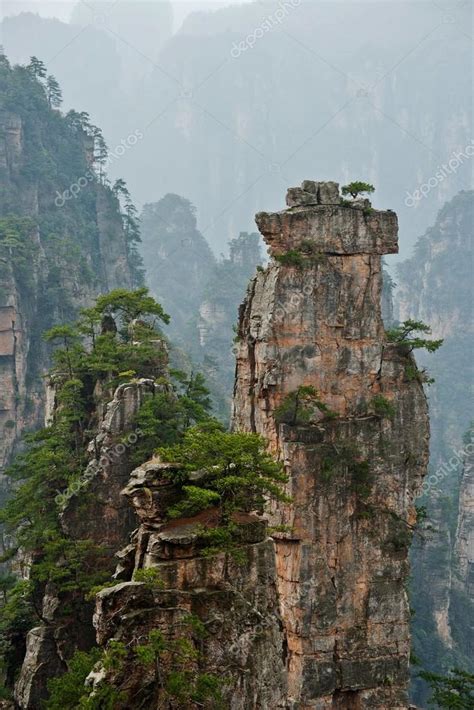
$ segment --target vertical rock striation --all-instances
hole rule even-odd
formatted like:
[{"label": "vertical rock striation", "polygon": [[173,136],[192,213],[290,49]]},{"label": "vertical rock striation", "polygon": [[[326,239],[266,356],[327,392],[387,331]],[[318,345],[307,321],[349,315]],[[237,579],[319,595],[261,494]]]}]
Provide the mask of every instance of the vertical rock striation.
[{"label": "vertical rock striation", "polygon": [[[415,519],[414,501],[426,468],[429,436],[426,400],[419,379],[412,377],[414,362],[410,352],[386,340],[381,315],[381,256],[397,252],[397,218],[394,212],[373,210],[367,200],[341,201],[337,184],[306,181],[301,187],[288,190],[288,210],[275,214],[259,213],[255,219],[273,257],[268,267],[254,278],[240,312],[233,428],[261,433],[288,469],[292,504],[279,504],[274,512],[275,523],[289,526],[275,536],[278,593],[288,649],[288,703],[293,708],[406,708],[410,635],[406,587],[408,576],[407,552]],[[302,385],[316,388],[318,404],[303,418],[282,416],[286,404]]]}]

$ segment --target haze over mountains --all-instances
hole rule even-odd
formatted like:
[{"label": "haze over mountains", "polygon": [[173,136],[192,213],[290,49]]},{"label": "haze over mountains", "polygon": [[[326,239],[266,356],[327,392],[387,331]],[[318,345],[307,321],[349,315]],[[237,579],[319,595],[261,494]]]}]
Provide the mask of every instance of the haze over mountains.
[{"label": "haze over mountains", "polygon": [[[253,215],[258,209],[279,209],[281,190],[306,178],[367,179],[376,186],[375,206],[396,209],[400,220],[402,254],[407,255],[415,238],[427,228],[444,202],[471,184],[472,123],[469,25],[472,10],[469,3],[386,2],[292,2],[251,2],[189,13],[179,28],[176,19],[187,3],[158,2],[78,3],[71,11],[71,23],[25,13],[5,18],[2,24],[3,44],[12,61],[26,61],[32,53],[40,57],[63,86],[65,108],[85,109],[103,130],[111,152],[138,129],[144,137],[110,164],[111,177],[124,176],[139,207],[174,192],[196,204],[200,229],[215,251],[225,250],[227,242],[243,230],[254,230]],[[207,3],[191,4],[200,11]],[[426,194],[417,200],[417,189]]]},{"label": "haze over mountains", "polygon": [[[387,709],[430,706],[431,691],[420,671],[473,673],[474,528],[472,242],[474,228],[471,3],[446,1],[192,0],[6,1],[1,11],[0,92],[0,472],[0,591],[0,708],[26,710],[92,707],[97,689],[115,710],[137,707],[216,707],[249,708],[326,707]],[[243,446],[255,433],[284,466],[279,474],[268,459],[264,469],[288,486],[289,498],[272,484],[258,490],[274,495],[267,528],[253,494],[240,495],[261,465]],[[199,439],[197,461],[180,470],[180,452],[162,460],[163,446],[178,446],[198,431],[212,439]],[[179,684],[167,683],[181,674],[176,648],[190,648]],[[25,433],[36,430],[34,447],[25,451]],[[188,674],[188,661],[197,661],[204,675]],[[180,628],[178,645],[161,645]],[[76,649],[83,653],[80,674],[75,674]]]}]

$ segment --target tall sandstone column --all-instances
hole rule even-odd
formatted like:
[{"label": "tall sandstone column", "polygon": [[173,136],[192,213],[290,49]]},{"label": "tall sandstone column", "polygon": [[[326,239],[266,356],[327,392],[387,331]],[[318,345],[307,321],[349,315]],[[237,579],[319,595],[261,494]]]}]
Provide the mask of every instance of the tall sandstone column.
[{"label": "tall sandstone column", "polygon": [[[386,708],[392,710],[408,708],[409,610],[406,589],[409,573],[407,554],[415,521],[414,500],[426,469],[429,433],[426,401],[409,348],[387,342],[381,315],[381,255],[397,252],[397,216],[392,211],[375,211],[367,200],[342,201],[337,184],[305,181],[301,187],[288,190],[286,211],[273,214],[259,213],[255,219],[273,257],[265,270],[258,271],[240,311],[233,421],[234,429],[261,433],[288,470],[291,503],[276,505],[272,523],[283,528],[275,534],[278,591],[286,635],[289,708]],[[295,392],[302,386],[312,386],[317,392],[292,413]]]}]

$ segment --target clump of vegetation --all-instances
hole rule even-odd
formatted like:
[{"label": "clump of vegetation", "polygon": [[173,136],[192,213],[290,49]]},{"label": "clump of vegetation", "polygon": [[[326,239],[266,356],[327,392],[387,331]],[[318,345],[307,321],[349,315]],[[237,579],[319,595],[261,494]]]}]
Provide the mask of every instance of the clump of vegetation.
[{"label": "clump of vegetation", "polygon": [[170,518],[192,516],[211,507],[218,509],[218,528],[211,535],[223,536],[222,543],[233,537],[234,528],[233,515],[238,512],[264,511],[269,499],[284,501],[288,499],[283,488],[288,479],[281,466],[266,450],[264,439],[255,434],[226,432],[216,420],[187,429],[180,444],[159,449],[158,453],[163,460],[182,464],[174,476],[181,495],[181,500],[168,510]]},{"label": "clump of vegetation", "polygon": [[[387,338],[389,342],[394,343],[403,347],[410,353],[417,349],[425,349],[430,353],[436,352],[440,348],[443,343],[443,339],[429,339],[421,336],[431,334],[431,327],[421,321],[417,321],[409,319],[386,332]],[[411,362],[408,362],[405,367],[405,375],[409,381],[418,380],[420,383],[429,385],[433,383],[434,379],[430,377],[424,368],[420,370]]]},{"label": "clump of vegetation", "polygon": [[140,432],[140,436],[131,453],[132,462],[138,465],[151,458],[158,445],[171,445],[179,442],[188,428],[198,423],[204,422],[210,419],[209,412],[211,408],[209,393],[202,374],[192,372],[188,375],[180,371],[170,370],[170,380],[163,378],[163,390],[155,393],[144,401],[135,418],[133,428]]},{"label": "clump of vegetation", "polygon": [[50,679],[48,683],[49,698],[46,704],[47,710],[63,710],[66,708],[77,708],[81,707],[81,700],[85,694],[84,684],[87,677],[101,657],[101,650],[97,648],[93,648],[89,653],[77,651],[68,663],[68,671],[60,677]]},{"label": "clump of vegetation", "polygon": [[387,331],[386,335],[389,342],[404,346],[411,352],[416,349],[425,349],[431,353],[439,349],[443,342],[443,339],[428,339],[420,337],[419,333],[426,335],[431,334],[431,327],[421,321],[417,321],[409,319],[405,321],[401,324]]},{"label": "clump of vegetation", "polygon": [[318,252],[315,244],[308,240],[303,240],[297,249],[292,249],[280,255],[275,255],[275,259],[280,263],[286,266],[292,266],[300,269],[314,266],[320,263],[324,259],[324,254]]},{"label": "clump of vegetation", "polygon": [[405,367],[405,375],[408,381],[417,381],[423,384],[431,385],[435,382],[434,378],[430,377],[426,369],[425,368],[419,369],[414,365],[408,362]]},{"label": "clump of vegetation", "polygon": [[[120,689],[126,672],[129,676],[131,663],[144,671],[154,671],[154,678],[140,693],[141,706],[157,698],[167,706],[187,707],[191,702],[202,708],[222,708],[222,696],[223,680],[214,674],[199,672],[200,648],[207,635],[206,627],[198,616],[188,615],[181,621],[182,635],[169,639],[159,629],[153,629],[143,641],[128,647],[122,642],[112,639],[105,649],[92,649],[89,653],[77,652],[69,662],[67,673],[48,682],[49,697],[45,705],[46,710],[62,710],[66,708],[82,708],[86,710],[112,710],[119,704],[128,704],[131,708],[137,697],[129,697],[130,693]],[[85,687],[85,681],[92,669],[103,667],[107,672],[107,680],[100,681],[93,689]]]},{"label": "clump of vegetation", "polygon": [[386,398],[382,394],[378,394],[373,397],[370,404],[370,408],[376,416],[383,418],[393,418],[395,414],[395,408],[393,404]]},{"label": "clump of vegetation", "polygon": [[369,497],[373,480],[373,475],[368,461],[362,458],[356,446],[353,442],[347,441],[334,444],[327,444],[322,447],[321,455],[322,459],[321,468],[321,473],[323,480],[329,481],[337,471],[347,472],[350,477],[352,489],[362,501]]},{"label": "clump of vegetation", "polygon": [[120,289],[98,298],[94,307],[84,310],[75,324],[54,327],[46,335],[47,341],[57,344],[51,376],[55,382],[57,406],[52,424],[27,438],[25,450],[16,458],[8,473],[15,482],[13,493],[0,513],[0,520],[24,553],[34,553],[28,581],[9,579],[3,587],[4,603],[0,611],[0,644],[8,675],[14,673],[13,664],[18,661],[12,649],[41,616],[37,603],[45,584],[53,583],[58,594],[67,595],[68,602],[60,606],[65,615],[72,614],[90,595],[92,589],[105,583],[109,577],[107,552],[89,540],[66,535],[62,527],[56,497],[83,476],[88,460],[87,446],[94,433],[97,383],[101,383],[105,399],[110,398],[110,392],[131,369],[140,375],[157,376],[163,380],[163,390],[171,394],[148,399],[137,417],[143,436],[138,439],[141,454],[152,453],[158,444],[176,443],[190,424],[207,417],[208,397],[202,378],[197,375],[186,376],[175,372],[173,386],[166,377],[166,354],[161,345],[163,341],[160,324],[169,320],[162,307],[141,288],[131,292]]},{"label": "clump of vegetation", "polygon": [[151,567],[149,568],[141,568],[134,571],[133,577],[133,581],[140,582],[144,584],[148,588],[151,590],[163,589],[165,585],[163,580],[157,568]]},{"label": "clump of vegetation", "polygon": [[301,252],[293,249],[289,250],[283,254],[275,255],[276,260],[283,265],[293,267],[299,268],[303,268],[305,264],[304,258]]},{"label": "clump of vegetation", "polygon": [[429,683],[432,690],[432,696],[431,700],[436,707],[448,710],[471,710],[474,706],[474,674],[468,672],[454,667],[447,676],[427,671],[420,671],[419,676]]},{"label": "clump of vegetation", "polygon": [[[37,224],[30,218],[10,216],[0,219],[0,248],[12,266],[16,281],[26,294],[30,291],[34,284],[34,280],[31,265],[38,252],[38,246],[32,238],[32,232]],[[0,261],[0,275],[4,268],[3,263],[1,263],[6,261],[2,258]]]},{"label": "clump of vegetation", "polygon": [[285,423],[294,426],[309,424],[316,410],[322,413],[325,419],[333,419],[338,415],[318,398],[318,394],[316,390],[313,386],[300,386],[298,389],[288,394],[280,405],[276,408],[274,414],[275,420],[278,424]]},{"label": "clump of vegetation", "polygon": [[374,186],[368,183],[360,181],[355,181],[341,187],[341,191],[342,195],[351,195],[352,198],[355,199],[361,194],[372,194],[375,190]]}]

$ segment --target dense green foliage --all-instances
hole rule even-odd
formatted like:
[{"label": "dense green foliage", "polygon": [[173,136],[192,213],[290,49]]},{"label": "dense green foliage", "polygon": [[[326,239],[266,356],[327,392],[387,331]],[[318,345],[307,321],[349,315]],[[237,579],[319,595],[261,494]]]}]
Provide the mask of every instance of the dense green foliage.
[{"label": "dense green foliage", "polygon": [[138,464],[150,458],[154,452],[158,442],[162,445],[169,445],[178,443],[188,428],[194,424],[209,419],[209,411],[211,407],[209,392],[205,385],[203,376],[199,373],[193,373],[189,376],[179,371],[171,371],[171,380],[168,384],[167,388],[146,400],[140,409],[135,419],[136,428],[141,431],[141,435],[134,448],[131,459]]},{"label": "dense green foliage", "polygon": [[420,672],[420,677],[427,681],[432,690],[432,695],[431,702],[433,707],[449,710],[471,710],[474,706],[474,674],[455,668],[446,676],[430,672]]},{"label": "dense green foliage", "polygon": [[[159,698],[162,703],[172,703],[171,707],[187,707],[191,702],[200,707],[216,710],[223,707],[221,693],[223,682],[216,674],[199,672],[200,649],[207,633],[204,625],[198,617],[187,615],[180,623],[182,636],[170,639],[157,629],[151,630],[146,638],[128,648],[122,642],[111,640],[103,650],[93,649],[88,653],[76,652],[69,664],[68,672],[61,677],[50,680],[48,684],[50,695],[45,705],[46,710],[114,710],[116,703],[130,703],[130,707],[144,707],[144,702],[151,703]],[[154,671],[154,680],[133,697],[118,688],[129,673],[132,666],[146,672],[150,670]],[[94,666],[105,670],[108,675],[107,680],[102,680],[93,690],[84,686],[85,679]]]},{"label": "dense green foliage", "polygon": [[205,424],[188,429],[184,436],[183,441],[176,445],[159,449],[160,456],[165,460],[181,464],[179,471],[175,475],[177,484],[182,494],[182,499],[168,511],[170,517],[192,516],[212,506],[216,506],[219,511],[220,526],[225,527],[232,524],[232,516],[234,512],[249,512],[253,510],[263,510],[268,499],[287,500],[283,487],[288,478],[281,467],[266,450],[264,440],[256,434],[242,433],[227,433],[215,420]]},{"label": "dense green foliage", "polygon": [[[31,297],[31,287],[38,261],[37,254],[41,246],[42,261],[37,277],[38,316],[35,320],[35,330],[31,335],[36,353],[41,349],[41,333],[56,322],[64,322],[78,315],[73,284],[78,283],[86,293],[96,293],[103,287],[104,267],[98,216],[98,210],[108,216],[119,215],[119,227],[114,239],[124,240],[128,261],[127,268],[134,284],[139,285],[142,279],[141,262],[136,250],[139,237],[137,220],[128,197],[122,213],[119,198],[108,186],[104,166],[107,155],[104,151],[104,141],[100,130],[91,124],[88,113],[71,110],[65,116],[57,108],[60,101],[60,89],[54,77],[48,76],[46,68],[40,60],[33,56],[28,66],[11,66],[0,50],[0,102],[6,116],[11,115],[12,129],[18,128],[22,148],[17,154],[9,147],[7,164],[0,171],[0,188],[1,218],[8,230],[9,256],[13,263],[22,295]],[[30,269],[21,269],[24,258]],[[120,217],[123,221],[123,233],[120,233]],[[3,267],[0,260],[0,288]],[[32,238],[33,228],[38,236]]]},{"label": "dense green foliage", "polygon": [[[0,625],[4,662],[8,667],[14,656],[13,645],[35,618],[41,618],[39,603],[45,584],[53,583],[58,595],[68,595],[68,603],[61,607],[66,615],[72,613],[75,603],[81,604],[91,588],[105,580],[104,571],[108,566],[102,548],[86,539],[76,539],[63,533],[56,497],[83,474],[88,458],[86,447],[95,432],[96,384],[100,382],[104,397],[109,398],[115,385],[130,378],[131,367],[134,374],[163,377],[166,371],[166,357],[159,323],[169,320],[162,307],[142,288],[132,292],[118,290],[98,298],[94,307],[83,310],[78,321],[74,325],[55,326],[44,337],[59,344],[54,353],[54,364],[50,375],[56,386],[56,409],[54,419],[50,426],[27,437],[25,449],[16,459],[8,473],[16,483],[13,493],[0,513],[0,519],[24,554],[32,555],[29,582],[5,579],[3,584],[4,604],[0,612]],[[184,408],[189,422],[199,412],[203,417],[206,404],[203,382],[192,380],[188,387]],[[198,401],[193,400],[194,392],[199,392]],[[157,438],[154,444],[170,440]]]}]

